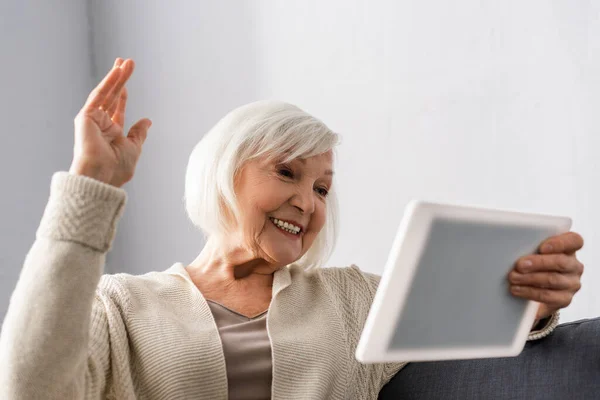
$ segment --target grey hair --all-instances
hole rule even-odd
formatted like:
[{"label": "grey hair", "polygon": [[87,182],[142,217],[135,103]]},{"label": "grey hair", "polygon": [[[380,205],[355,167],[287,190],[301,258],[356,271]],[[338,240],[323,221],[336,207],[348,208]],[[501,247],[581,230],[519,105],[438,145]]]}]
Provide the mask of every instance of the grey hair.
[{"label": "grey hair", "polygon": [[[333,150],[339,141],[339,136],[331,130],[321,121],[294,105],[278,101],[269,100],[251,103],[234,109],[219,121],[197,144],[190,155],[185,178],[185,194],[184,198],[187,215],[195,226],[208,237],[214,234],[225,234],[228,230],[226,213],[229,209],[235,218],[239,218],[239,211],[234,190],[234,178],[244,163],[254,158],[264,156],[276,158],[281,157],[285,163],[297,158],[306,158]],[[309,250],[295,263],[307,270],[322,266],[330,256],[337,240],[338,206],[334,184],[326,197],[326,222]]]}]

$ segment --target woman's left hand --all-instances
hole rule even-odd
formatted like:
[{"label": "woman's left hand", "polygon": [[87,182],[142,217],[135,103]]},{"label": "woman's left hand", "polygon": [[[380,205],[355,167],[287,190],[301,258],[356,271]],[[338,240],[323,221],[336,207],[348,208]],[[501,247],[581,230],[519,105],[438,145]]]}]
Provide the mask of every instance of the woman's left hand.
[{"label": "woman's left hand", "polygon": [[583,247],[583,238],[574,231],[551,237],[540,244],[539,254],[528,255],[521,258],[516,262],[515,266],[508,276],[511,293],[515,296],[542,303],[538,309],[536,320],[540,320],[548,317],[558,310],[568,306],[571,302],[574,295],[581,289],[581,278],[584,266],[576,257],[575,253]]}]

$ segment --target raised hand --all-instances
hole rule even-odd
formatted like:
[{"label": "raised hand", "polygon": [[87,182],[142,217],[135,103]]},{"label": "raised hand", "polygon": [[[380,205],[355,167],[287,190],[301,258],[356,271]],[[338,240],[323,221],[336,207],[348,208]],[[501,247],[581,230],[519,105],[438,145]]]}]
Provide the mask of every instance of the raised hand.
[{"label": "raised hand", "polygon": [[75,134],[74,157],[69,171],[75,174],[87,176],[111,185],[119,187],[132,179],[148,130],[152,123],[148,118],[139,119],[130,129],[127,136],[123,136],[124,128],[125,112],[128,94],[125,85],[132,74],[135,66],[133,60],[117,58],[113,67],[96,88],[93,89],[83,107],[74,119]]},{"label": "raised hand", "polygon": [[574,231],[556,236],[550,237],[540,245],[539,254],[525,256],[517,261],[514,268],[509,274],[510,290],[513,295],[541,303],[537,315],[538,320],[549,316],[556,311],[569,305],[575,294],[581,289],[581,277],[585,266],[576,258],[576,252],[582,248],[584,243],[583,238]]}]

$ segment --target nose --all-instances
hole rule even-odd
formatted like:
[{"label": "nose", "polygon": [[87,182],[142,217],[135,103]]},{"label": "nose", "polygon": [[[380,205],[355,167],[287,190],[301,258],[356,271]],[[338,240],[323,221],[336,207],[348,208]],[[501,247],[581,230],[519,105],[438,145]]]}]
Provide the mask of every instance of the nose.
[{"label": "nose", "polygon": [[298,190],[290,200],[290,204],[299,210],[303,214],[312,214],[315,209],[315,203],[314,192],[312,188]]}]

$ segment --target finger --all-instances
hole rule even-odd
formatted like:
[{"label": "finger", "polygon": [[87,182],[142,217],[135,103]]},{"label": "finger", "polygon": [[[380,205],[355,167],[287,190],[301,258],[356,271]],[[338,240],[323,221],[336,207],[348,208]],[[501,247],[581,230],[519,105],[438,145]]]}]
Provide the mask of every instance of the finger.
[{"label": "finger", "polygon": [[114,102],[113,103],[110,107],[110,108],[106,110],[107,113],[110,117],[112,120],[115,113],[119,103],[122,93],[125,88],[123,88],[119,94],[118,100]]},{"label": "finger", "polygon": [[584,243],[583,237],[575,232],[568,232],[563,234],[551,237],[544,241],[540,246],[539,251],[541,254],[558,253],[564,253],[571,254],[579,250],[583,247]]},{"label": "finger", "polygon": [[519,273],[513,270],[509,275],[509,281],[512,285],[523,286],[528,286],[556,290],[569,290],[575,293],[580,289],[580,281],[578,276],[574,275],[567,275],[554,272],[539,272],[524,274]]},{"label": "finger", "polygon": [[539,255],[535,254],[523,257],[517,261],[514,269],[521,273],[538,272],[557,272],[565,274],[572,274],[581,275],[583,272],[583,265],[574,256],[565,254],[549,254]]},{"label": "finger", "polygon": [[125,115],[125,111],[128,94],[127,87],[124,87],[121,92],[118,102],[115,103],[115,109],[111,117],[114,122],[122,127],[124,126]]},{"label": "finger", "polygon": [[93,108],[97,108],[105,102],[107,97],[109,96],[114,88],[120,77],[122,72],[121,68],[112,68],[107,74],[103,80],[92,90],[85,103],[83,109],[88,110]]},{"label": "finger", "polygon": [[127,138],[136,143],[137,145],[142,146],[146,139],[148,130],[152,124],[150,120],[146,118],[142,118],[137,123],[132,126],[127,136]]},{"label": "finger", "polygon": [[133,60],[125,60],[121,62],[116,61],[115,64],[121,69],[122,73],[120,78],[115,85],[114,89],[111,93],[111,95],[106,98],[104,103],[100,107],[106,110],[114,110],[117,106],[122,90],[133,72],[134,66]]},{"label": "finger", "polygon": [[572,292],[556,290],[543,289],[527,286],[522,286],[511,286],[510,291],[514,296],[539,302],[544,304],[551,308],[562,308],[566,307],[571,303],[573,296]]},{"label": "finger", "polygon": [[[117,107],[119,100],[118,100],[114,102],[113,103],[107,111],[106,109],[106,111],[111,119],[113,119],[113,116]],[[118,57],[115,61],[113,68],[119,68],[122,64],[124,60],[122,58]],[[119,99],[120,99],[121,94],[119,94]]]},{"label": "finger", "polygon": [[129,59],[124,61],[118,68],[122,70],[121,75],[114,88],[109,95],[105,99],[105,101],[100,107],[104,109],[104,110],[108,110],[112,108],[113,104],[117,102],[120,96],[120,94],[123,88],[132,74],[134,69],[134,61]]}]

